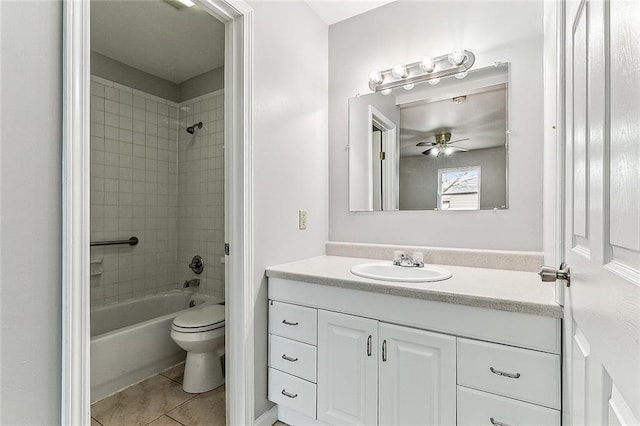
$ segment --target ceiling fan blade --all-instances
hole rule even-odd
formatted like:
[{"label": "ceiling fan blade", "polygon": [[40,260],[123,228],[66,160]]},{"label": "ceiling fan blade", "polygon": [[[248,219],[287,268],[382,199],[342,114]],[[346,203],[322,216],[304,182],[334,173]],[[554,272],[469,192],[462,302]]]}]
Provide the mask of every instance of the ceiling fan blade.
[{"label": "ceiling fan blade", "polygon": [[470,138],[463,138],[465,139],[461,139],[453,141],[448,142],[447,144],[452,144],[456,143],[470,140]]},{"label": "ceiling fan blade", "polygon": [[469,150],[464,148],[453,146],[450,147],[457,152],[468,152]]},{"label": "ceiling fan blade", "polygon": [[433,142],[427,141],[423,141],[418,143],[417,142],[416,146],[433,146],[436,144]]},{"label": "ceiling fan blade", "polygon": [[423,155],[431,155],[431,152],[434,147],[432,147],[422,152]]}]

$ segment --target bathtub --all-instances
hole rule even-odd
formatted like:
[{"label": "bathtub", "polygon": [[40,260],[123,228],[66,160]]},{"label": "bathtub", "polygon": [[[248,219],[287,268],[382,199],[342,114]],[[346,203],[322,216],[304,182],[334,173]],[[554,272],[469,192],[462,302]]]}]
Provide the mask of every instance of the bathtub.
[{"label": "bathtub", "polygon": [[174,343],[170,336],[171,325],[174,318],[182,312],[188,309],[191,301],[197,306],[223,302],[206,296],[177,290],[130,300],[120,303],[91,309],[91,341],[90,345],[91,371],[91,402],[99,400],[123,388],[142,380],[184,360],[185,352]]}]

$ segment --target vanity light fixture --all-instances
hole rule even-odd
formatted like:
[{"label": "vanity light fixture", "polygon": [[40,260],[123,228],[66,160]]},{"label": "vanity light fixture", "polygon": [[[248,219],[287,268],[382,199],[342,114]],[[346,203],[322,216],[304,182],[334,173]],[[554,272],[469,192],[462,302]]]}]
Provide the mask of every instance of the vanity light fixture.
[{"label": "vanity light fixture", "polygon": [[369,75],[369,86],[372,91],[386,94],[390,93],[391,89],[402,86],[407,90],[411,90],[416,83],[427,81],[433,85],[437,84],[441,78],[445,77],[454,76],[459,79],[464,78],[467,74],[468,70],[472,67],[475,61],[475,56],[470,50],[455,50],[448,54],[432,58],[427,56],[416,62],[404,65],[398,64],[389,69],[381,71],[372,71]]}]

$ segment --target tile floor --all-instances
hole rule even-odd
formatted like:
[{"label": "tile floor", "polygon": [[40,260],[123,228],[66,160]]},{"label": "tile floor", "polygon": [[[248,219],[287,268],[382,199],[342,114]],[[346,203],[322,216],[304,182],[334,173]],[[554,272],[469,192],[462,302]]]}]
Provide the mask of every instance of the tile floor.
[{"label": "tile floor", "polygon": [[[181,426],[210,426],[225,425],[226,416],[225,409],[225,385],[209,392],[201,394],[188,394],[182,390],[182,382],[184,371],[184,363],[181,363],[137,384],[131,386],[118,393],[96,402],[91,406],[92,426]],[[283,423],[277,422],[272,426],[288,426]]]},{"label": "tile floor", "polygon": [[92,426],[135,426],[139,425],[162,426],[198,426],[205,425],[210,426],[225,425],[225,385],[213,390],[202,394],[190,394],[182,391],[182,380],[184,369],[184,364],[180,364],[93,404],[91,408]]}]

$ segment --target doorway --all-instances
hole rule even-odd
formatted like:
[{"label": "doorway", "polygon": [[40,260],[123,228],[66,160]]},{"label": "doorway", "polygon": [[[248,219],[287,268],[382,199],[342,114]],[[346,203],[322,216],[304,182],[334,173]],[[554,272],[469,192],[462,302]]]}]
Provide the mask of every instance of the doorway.
[{"label": "doorway", "polygon": [[[90,13],[89,2],[65,2],[64,171],[64,206],[63,327],[62,422],[66,424],[88,424],[90,396],[89,332],[90,274],[100,271],[99,265],[89,263],[92,256],[89,251],[90,193],[89,141],[91,132],[89,59],[91,50],[89,45]],[[226,283],[223,289],[228,301],[225,308],[227,353],[233,353],[238,360],[253,359],[252,347],[244,347],[240,339],[232,336],[243,336],[253,319],[249,306],[252,295],[246,271],[251,271],[252,230],[245,225],[250,222],[252,203],[249,154],[251,141],[250,89],[252,10],[242,1],[198,1],[198,6],[224,23],[225,45],[225,95],[223,105],[224,151],[222,163],[232,165],[223,172],[225,191],[223,212],[226,219],[227,241],[230,245],[230,256],[226,256]],[[253,369],[241,361],[226,366],[227,381],[234,381],[227,404],[228,421],[242,423],[253,414],[252,398],[245,399],[246,384],[253,381]],[[118,138],[122,129],[124,139],[128,143],[127,122],[120,129],[120,111],[118,110]],[[118,215],[118,224],[128,225],[126,216],[122,222]],[[133,152],[133,123],[132,119],[131,140]],[[107,92],[105,83],[105,124]],[[115,124],[115,117],[109,116],[110,123]],[[125,182],[122,189],[129,190],[129,185]],[[242,283],[236,286],[230,285],[230,281]],[[129,193],[133,194],[133,177]],[[114,92],[109,89],[109,96],[114,97]],[[105,163],[104,174],[106,180],[107,167]],[[118,162],[121,159],[118,145]],[[145,121],[147,103],[145,98]],[[112,142],[110,150],[116,149]],[[150,189],[157,182],[151,182]]]}]

